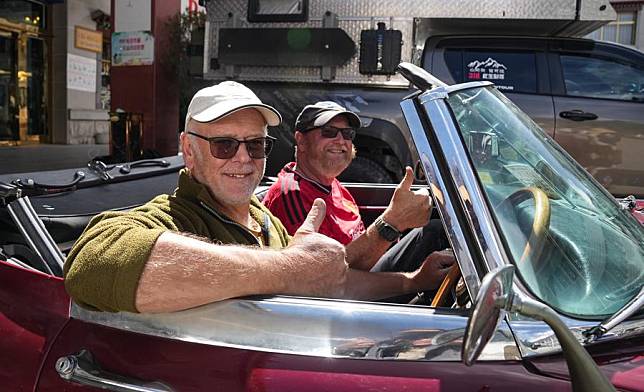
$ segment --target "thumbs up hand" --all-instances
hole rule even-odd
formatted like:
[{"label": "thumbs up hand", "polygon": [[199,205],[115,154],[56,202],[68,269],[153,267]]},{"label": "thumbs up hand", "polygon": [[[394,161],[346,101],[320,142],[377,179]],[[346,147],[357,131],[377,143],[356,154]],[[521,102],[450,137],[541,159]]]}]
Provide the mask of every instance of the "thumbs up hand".
[{"label": "thumbs up hand", "polygon": [[322,199],[316,199],[306,219],[294,235],[290,245],[282,252],[289,260],[288,264],[293,271],[293,280],[286,294],[305,295],[309,296],[314,295],[336,297],[342,297],[344,293],[347,269],[345,246],[333,239],[317,232],[325,217],[327,207]]},{"label": "thumbs up hand", "polygon": [[410,167],[406,167],[406,172],[404,177],[394,192],[393,196],[387,208],[383,214],[383,220],[394,227],[401,232],[408,229],[424,226],[429,220],[432,208],[432,200],[427,189],[423,188],[415,191],[410,190],[413,182],[413,172]]}]

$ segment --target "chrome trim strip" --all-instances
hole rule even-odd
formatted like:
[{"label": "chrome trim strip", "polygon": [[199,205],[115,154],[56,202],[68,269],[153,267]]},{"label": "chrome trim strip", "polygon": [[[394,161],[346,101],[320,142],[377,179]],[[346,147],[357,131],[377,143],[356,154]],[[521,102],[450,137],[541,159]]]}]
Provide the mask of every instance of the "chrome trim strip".
[{"label": "chrome trim strip", "polygon": [[411,99],[406,99],[400,104],[414,144],[428,180],[429,186],[452,248],[455,254],[470,294],[471,298],[476,298],[480,285],[480,280],[474,266],[473,259],[465,236],[458,222],[456,208],[450,199],[444,196],[447,192],[445,182],[439,169],[438,163],[432,152],[420,118]]},{"label": "chrome trim strip", "polygon": [[40,257],[43,262],[43,266],[47,269],[49,274],[59,277],[63,275],[64,256],[45,227],[42,221],[33,208],[29,197],[25,196],[8,204],[7,209],[14,222],[29,245],[32,250]]},{"label": "chrome trim strip", "polygon": [[[522,357],[531,357],[556,353],[561,352],[561,347],[552,329],[546,323],[523,318],[523,317],[514,314],[509,317],[509,324],[513,333],[516,338]],[[595,321],[590,321],[586,320],[582,321],[563,316],[559,314],[563,321],[575,336],[580,343],[586,346],[591,346],[597,343],[608,342],[631,337],[640,336],[644,334],[644,320],[628,320],[623,322],[600,338],[589,344],[584,344],[586,339],[582,332],[598,323]]]},{"label": "chrome trim strip", "polygon": [[432,100],[422,104],[432,124],[434,131],[450,169],[451,179],[456,189],[458,189],[462,207],[477,239],[479,248],[483,255],[489,271],[501,266],[511,264],[493,220],[492,215],[488,208],[484,194],[480,187],[466,150],[461,140],[459,131],[456,127],[447,103],[443,100]]},{"label": "chrome trim strip", "polygon": [[[112,313],[90,311],[72,303],[71,318],[136,333],[209,345],[268,352],[336,358],[431,361],[460,361],[463,336],[468,319],[468,312],[448,309],[433,309],[429,307],[290,297],[271,297],[229,300],[175,313],[157,314]],[[513,335],[504,322],[491,343],[482,354],[482,360],[519,360],[520,356]]]},{"label": "chrome trim strip", "polygon": [[475,88],[491,86],[495,84],[488,81],[476,81],[474,82],[468,82],[444,87],[442,91],[448,95],[457,92],[464,90]]}]

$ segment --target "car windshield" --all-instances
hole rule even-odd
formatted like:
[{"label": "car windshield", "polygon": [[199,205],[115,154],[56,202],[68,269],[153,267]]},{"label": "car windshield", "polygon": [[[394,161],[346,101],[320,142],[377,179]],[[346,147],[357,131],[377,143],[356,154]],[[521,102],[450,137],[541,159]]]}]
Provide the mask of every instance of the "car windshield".
[{"label": "car windshield", "polygon": [[448,101],[491,209],[520,277],[532,294],[562,312],[574,317],[589,318],[600,318],[615,312],[637,294],[644,282],[644,228],[605,191],[535,123],[504,96],[492,87],[478,87],[455,91],[450,95]]}]

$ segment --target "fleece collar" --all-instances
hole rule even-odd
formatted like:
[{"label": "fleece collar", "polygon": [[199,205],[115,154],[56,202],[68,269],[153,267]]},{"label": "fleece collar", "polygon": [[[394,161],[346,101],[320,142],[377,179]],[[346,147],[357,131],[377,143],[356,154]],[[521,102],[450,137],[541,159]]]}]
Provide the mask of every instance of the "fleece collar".
[{"label": "fleece collar", "polygon": [[[189,173],[187,169],[181,169],[178,181],[178,187],[175,191],[175,196],[191,201],[197,204],[201,202],[205,203],[210,208],[214,210],[220,215],[225,216],[219,209],[207,187],[194,179]],[[249,202],[251,206],[250,211],[251,217],[263,225],[263,212],[265,212],[265,208],[254,194]]]}]

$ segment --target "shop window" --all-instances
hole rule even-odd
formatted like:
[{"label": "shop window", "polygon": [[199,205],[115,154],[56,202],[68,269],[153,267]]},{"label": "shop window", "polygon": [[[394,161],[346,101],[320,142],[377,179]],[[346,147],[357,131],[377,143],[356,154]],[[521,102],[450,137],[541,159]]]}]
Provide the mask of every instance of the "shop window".
[{"label": "shop window", "polygon": [[47,107],[46,78],[47,69],[46,58],[46,46],[44,40],[37,38],[29,38],[27,41],[27,109],[28,114],[27,119],[27,133],[29,136],[38,135],[48,135]]},{"label": "shop window", "polygon": [[586,36],[591,39],[608,41],[628,45],[634,46],[636,42],[635,39],[635,30],[637,14],[635,11],[617,11],[617,20],[610,23]]},{"label": "shop window", "polygon": [[34,2],[22,0],[0,0],[0,18],[4,18],[8,21],[16,23],[20,23],[39,27],[41,29],[45,29],[44,5]]}]

